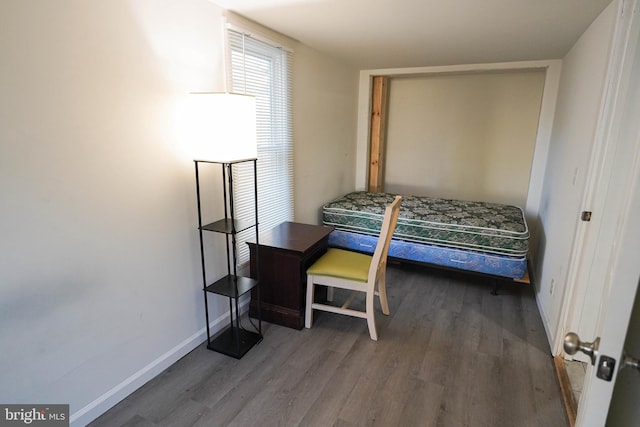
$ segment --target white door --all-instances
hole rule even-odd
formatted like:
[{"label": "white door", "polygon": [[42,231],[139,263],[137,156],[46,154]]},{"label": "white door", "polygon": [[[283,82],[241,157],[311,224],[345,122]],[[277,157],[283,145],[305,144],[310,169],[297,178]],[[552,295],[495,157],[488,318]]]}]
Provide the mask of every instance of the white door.
[{"label": "white door", "polygon": [[[635,173],[635,188],[629,204],[625,222],[619,229],[620,244],[615,248],[616,254],[601,306],[599,319],[600,337],[599,347],[596,352],[595,365],[588,368],[579,406],[576,427],[600,427],[605,425],[610,404],[617,407],[635,408],[637,416],[638,394],[616,393],[617,399],[632,399],[631,404],[623,402],[612,402],[612,397],[623,359],[625,339],[629,328],[632,309],[640,278],[640,223],[637,219],[637,212],[640,212],[640,174]],[[633,367],[625,367],[626,387],[631,390],[640,388],[640,372],[633,372]],[[606,358],[615,359],[611,380],[598,378],[599,367],[606,362]],[[640,426],[640,419],[629,419],[623,416],[623,420],[618,420],[613,426]],[[626,349],[632,357],[639,358],[640,354],[630,354],[636,349]],[[583,340],[593,341],[593,337],[582,337]]]},{"label": "white door", "polygon": [[[640,53],[638,11],[634,9],[625,49],[618,94],[609,137],[616,141],[612,145],[615,167],[611,174],[606,195],[605,210],[601,213],[605,224],[598,239],[603,244],[598,247],[597,262],[606,262],[606,275],[601,302],[597,316],[597,334],[600,340],[599,345],[595,352],[594,365],[589,367],[582,392],[576,423],[578,427],[605,426],[614,389],[622,363],[625,342],[640,278],[640,155],[640,65]],[[616,399],[633,398],[633,408],[638,406],[638,395],[626,396],[616,393]],[[640,420],[629,419],[623,421],[629,425],[640,425]],[[631,371],[632,377],[640,383],[640,374]],[[582,341],[594,341],[595,337],[580,337]],[[611,379],[606,378],[607,367],[611,368]],[[635,368],[625,368],[624,375]],[[629,2],[635,9],[637,2]],[[616,401],[611,406],[618,406]],[[615,359],[615,365],[610,364]]]}]

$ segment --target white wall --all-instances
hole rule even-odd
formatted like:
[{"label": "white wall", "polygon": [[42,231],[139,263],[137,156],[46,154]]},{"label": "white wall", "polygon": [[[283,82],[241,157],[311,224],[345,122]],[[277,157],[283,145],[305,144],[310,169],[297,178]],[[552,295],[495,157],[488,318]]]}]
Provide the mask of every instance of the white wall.
[{"label": "white wall", "polygon": [[295,81],[294,92],[306,94],[294,98],[295,180],[295,219],[301,223],[321,224],[321,205],[355,189],[355,148],[358,80],[358,71],[344,66],[307,48],[297,48],[296,53],[296,70],[299,74]]},{"label": "white wall", "polygon": [[[3,57],[0,69],[0,256],[0,401],[7,403],[70,403],[74,424],[83,425],[204,340],[204,317],[200,277],[193,165],[174,130],[174,117],[182,95],[191,91],[224,91],[222,34],[223,10],[206,0],[118,0],[110,2],[7,0],[0,3],[0,51]],[[298,99],[336,90],[334,82],[355,82],[358,74],[317,53],[294,45],[304,52],[296,65],[295,74],[310,72],[311,64],[321,64],[334,75],[330,81],[316,81],[314,89],[295,83]],[[327,131],[348,159],[353,130],[346,126],[347,117],[334,125],[331,115],[314,116],[314,125]],[[315,166],[326,173],[308,178],[319,181],[328,176],[351,176],[349,161],[335,162],[327,156],[315,158]],[[337,103],[337,111],[353,111],[356,103],[345,96],[329,96],[320,106]],[[220,300],[211,310],[212,319],[226,321],[226,301]],[[328,195],[311,193],[303,197],[309,206],[320,206]],[[304,136],[311,121],[296,118],[297,131]]]},{"label": "white wall", "polygon": [[[544,86],[540,105],[539,118],[531,162],[526,204],[524,208],[531,235],[530,247],[536,247],[538,222],[540,201],[544,179],[545,168],[549,147],[561,70],[561,60],[552,60],[478,64],[465,64],[450,66],[402,68],[374,70],[362,70],[360,74],[358,98],[356,172],[356,188],[363,191],[367,186],[367,180],[369,152],[369,126],[371,102],[370,96],[372,78],[379,75],[397,77],[429,76],[486,73],[496,73],[534,71],[544,72]],[[530,258],[534,255],[530,252]]]},{"label": "white wall", "polygon": [[384,182],[386,191],[398,193],[512,204],[524,207],[526,203],[546,70],[531,70],[441,74],[434,75],[392,78],[389,84],[388,116]]},{"label": "white wall", "polygon": [[563,60],[563,65],[555,117],[548,156],[540,207],[539,229],[534,268],[540,310],[551,341],[558,326],[566,284],[575,230],[579,219],[589,158],[592,148],[604,90],[606,70],[616,15],[617,2],[613,2],[592,24],[580,38]]}]

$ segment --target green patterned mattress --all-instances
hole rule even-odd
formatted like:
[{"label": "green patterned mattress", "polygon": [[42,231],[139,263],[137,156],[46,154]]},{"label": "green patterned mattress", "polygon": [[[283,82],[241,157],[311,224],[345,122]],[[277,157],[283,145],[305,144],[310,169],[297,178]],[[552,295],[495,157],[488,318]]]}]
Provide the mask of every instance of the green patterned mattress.
[{"label": "green patterned mattress", "polygon": [[[400,214],[393,238],[406,241],[511,256],[527,256],[529,233],[522,209],[516,206],[482,202],[466,201],[413,196],[403,196]],[[378,236],[385,207],[392,201],[395,195],[383,193],[352,192],[323,206],[323,223],[334,227],[338,230]]]}]

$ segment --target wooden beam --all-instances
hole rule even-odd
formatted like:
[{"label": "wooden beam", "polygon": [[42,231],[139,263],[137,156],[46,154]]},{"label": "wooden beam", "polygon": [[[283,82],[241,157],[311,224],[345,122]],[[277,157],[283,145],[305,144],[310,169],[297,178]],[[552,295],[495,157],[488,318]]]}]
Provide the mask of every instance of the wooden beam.
[{"label": "wooden beam", "polygon": [[575,399],[572,390],[569,378],[564,364],[564,360],[562,356],[554,356],[554,363],[556,370],[556,372],[560,386],[563,399],[569,423],[571,427],[575,427],[575,422],[577,415],[578,404]]},{"label": "wooden beam", "polygon": [[525,271],[525,273],[523,277],[519,279],[513,279],[514,282],[527,284],[531,284],[530,275],[529,277],[528,265]]},{"label": "wooden beam", "polygon": [[370,139],[369,143],[370,147],[369,172],[368,191],[375,192],[384,192],[384,154],[386,150],[386,130],[387,112],[388,82],[389,78],[386,76],[373,76],[372,99],[370,129]]}]

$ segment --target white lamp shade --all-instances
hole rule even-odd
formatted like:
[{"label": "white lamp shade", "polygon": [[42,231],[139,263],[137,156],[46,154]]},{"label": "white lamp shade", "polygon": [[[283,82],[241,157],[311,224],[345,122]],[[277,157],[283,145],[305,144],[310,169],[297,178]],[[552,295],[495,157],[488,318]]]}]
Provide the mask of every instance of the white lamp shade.
[{"label": "white lamp shade", "polygon": [[189,103],[189,131],[192,147],[192,154],[194,159],[226,163],[240,160],[253,159],[257,157],[255,96],[226,93],[191,93]]}]

